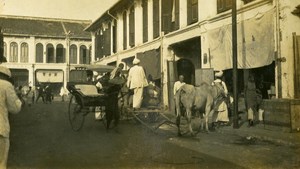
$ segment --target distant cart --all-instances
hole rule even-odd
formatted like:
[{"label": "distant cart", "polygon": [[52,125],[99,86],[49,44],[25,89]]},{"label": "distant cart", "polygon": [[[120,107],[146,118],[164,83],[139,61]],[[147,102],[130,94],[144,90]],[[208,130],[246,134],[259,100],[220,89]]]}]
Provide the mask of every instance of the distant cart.
[{"label": "distant cart", "polygon": [[[108,129],[111,121],[114,119],[114,115],[108,114],[107,110],[110,105],[111,107],[111,96],[119,92],[119,88],[118,85],[114,85],[104,86],[106,90],[101,90],[99,91],[95,84],[89,79],[91,74],[96,71],[101,74],[104,74],[112,71],[116,67],[105,65],[90,65],[82,67],[78,67],[74,70],[70,70],[70,79],[67,85],[67,88],[71,95],[69,103],[68,110],[69,121],[73,130],[78,132],[82,127],[84,123],[85,116],[90,113],[99,112],[104,125]],[[111,113],[119,113],[117,112],[108,112]]]}]

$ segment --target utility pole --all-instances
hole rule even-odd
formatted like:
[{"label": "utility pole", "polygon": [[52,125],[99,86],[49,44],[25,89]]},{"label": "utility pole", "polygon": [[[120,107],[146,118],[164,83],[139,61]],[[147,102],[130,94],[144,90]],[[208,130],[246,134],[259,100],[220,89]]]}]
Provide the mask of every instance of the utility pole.
[{"label": "utility pole", "polygon": [[0,63],[6,62],[6,58],[4,56],[4,43],[3,38],[2,27],[0,27]]},{"label": "utility pole", "polygon": [[239,127],[238,120],[238,98],[237,83],[238,79],[237,72],[237,19],[236,0],[233,0],[232,3],[232,50],[233,74],[233,90],[234,106],[233,110],[234,110],[233,116],[234,114],[233,121],[233,128],[237,128]]}]

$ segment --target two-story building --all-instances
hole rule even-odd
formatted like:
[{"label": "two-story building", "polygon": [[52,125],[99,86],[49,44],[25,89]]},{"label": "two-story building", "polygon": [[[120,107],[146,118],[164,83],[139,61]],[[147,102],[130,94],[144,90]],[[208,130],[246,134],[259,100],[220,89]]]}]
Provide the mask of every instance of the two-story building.
[{"label": "two-story building", "polygon": [[7,62],[3,64],[10,68],[14,80],[15,86],[22,86],[27,85],[34,86],[38,84],[51,84],[56,92],[58,91],[61,86],[66,86],[69,72],[73,67],[91,63],[91,59],[90,55],[91,51],[91,42],[92,42],[90,33],[84,31],[84,28],[91,24],[91,21],[87,20],[78,20],[58,19],[33,17],[13,16],[0,16],[0,25],[2,29],[4,45],[4,57],[6,57]]},{"label": "two-story building", "polygon": [[[171,105],[173,96],[172,87],[179,74],[183,74],[187,83],[196,85],[204,81],[209,82],[213,80],[213,70],[223,70],[228,87],[232,90],[232,0],[226,0],[124,0],[120,0],[90,25],[85,30],[92,33],[92,46],[95,50],[92,54],[92,58],[99,63],[113,65],[123,62],[129,68],[134,57],[138,57],[141,61],[141,65],[145,68],[147,76],[151,75],[163,90],[163,103],[165,107]],[[257,78],[257,82],[261,81],[265,85],[266,99],[271,98],[273,94],[277,98],[300,98],[299,38],[300,34],[299,9],[299,2],[287,0],[237,0],[237,29],[239,90],[242,94],[244,84],[248,78],[249,73],[254,73]]]}]

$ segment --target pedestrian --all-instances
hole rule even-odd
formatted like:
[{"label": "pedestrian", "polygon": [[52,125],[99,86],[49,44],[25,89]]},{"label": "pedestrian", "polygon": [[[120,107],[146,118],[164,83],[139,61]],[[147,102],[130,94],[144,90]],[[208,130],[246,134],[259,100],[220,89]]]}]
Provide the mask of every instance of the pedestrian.
[{"label": "pedestrian", "polygon": [[64,102],[64,98],[66,93],[66,91],[63,85],[60,90],[61,101]]},{"label": "pedestrian", "polygon": [[45,99],[46,105],[49,101],[50,105],[52,102],[52,90],[50,86],[51,85],[47,85],[45,88],[46,101]]},{"label": "pedestrian", "polygon": [[30,107],[33,103],[34,101],[34,91],[30,85],[29,88],[26,94],[28,106]]},{"label": "pedestrian", "polygon": [[217,126],[222,125],[227,125],[229,122],[228,109],[227,102],[227,98],[228,92],[226,84],[222,79],[223,75],[223,71],[221,69],[220,71],[216,71],[215,75],[215,79],[212,83],[212,85],[218,87],[220,90],[221,91],[219,96],[218,97],[215,102],[215,106],[214,110],[217,116],[215,121],[213,122],[217,123]]},{"label": "pedestrian", "polygon": [[254,125],[254,122],[257,117],[258,101],[258,97],[257,88],[256,88],[254,75],[251,73],[249,75],[247,83],[245,87],[245,102],[247,111],[248,123],[248,127],[250,127]]},{"label": "pedestrian", "polygon": [[36,104],[38,102],[39,98],[42,98],[42,102],[45,103],[45,91],[43,86],[41,85],[40,84],[37,88],[37,93]]},{"label": "pedestrian", "polygon": [[9,140],[10,128],[8,116],[8,113],[17,113],[21,110],[22,104],[15,91],[14,88],[9,79],[11,78],[11,73],[9,69],[5,67],[0,65],[0,118],[0,169],[6,169],[9,150],[10,145]]},{"label": "pedestrian", "polygon": [[180,88],[181,87],[185,84],[186,84],[184,81],[184,76],[183,75],[179,75],[178,82],[177,80],[174,84],[173,90],[174,94],[175,95]]},{"label": "pedestrian", "polygon": [[134,91],[133,96],[133,109],[139,109],[141,106],[143,98],[143,93],[144,87],[147,87],[148,85],[148,84],[144,69],[143,67],[138,64],[140,64],[140,60],[136,58],[133,61],[133,67],[131,67],[128,74],[127,85],[129,88],[130,89]]}]

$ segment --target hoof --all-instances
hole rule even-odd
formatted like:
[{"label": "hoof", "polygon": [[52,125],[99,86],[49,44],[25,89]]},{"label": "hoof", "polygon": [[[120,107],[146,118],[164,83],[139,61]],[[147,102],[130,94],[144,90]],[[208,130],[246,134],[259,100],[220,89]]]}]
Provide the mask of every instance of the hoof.
[{"label": "hoof", "polygon": [[193,132],[191,132],[191,136],[194,137],[197,135]]}]

